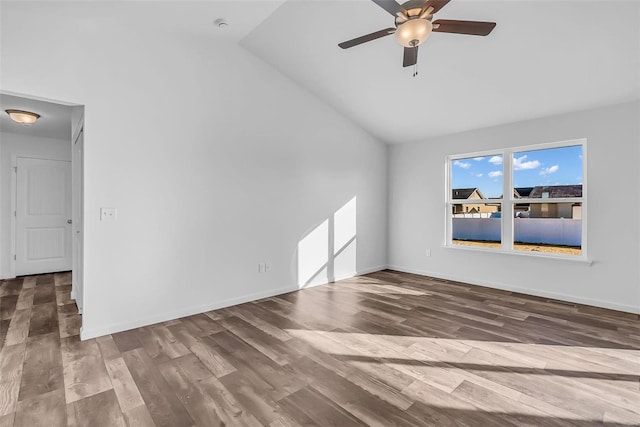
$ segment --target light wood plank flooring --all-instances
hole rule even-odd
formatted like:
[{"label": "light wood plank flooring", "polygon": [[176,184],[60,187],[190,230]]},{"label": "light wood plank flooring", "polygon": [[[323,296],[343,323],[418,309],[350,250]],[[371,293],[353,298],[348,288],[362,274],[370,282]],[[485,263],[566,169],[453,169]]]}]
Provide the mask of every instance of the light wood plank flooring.
[{"label": "light wood plank flooring", "polygon": [[425,426],[537,426],[640,425],[640,319],[635,315],[550,301],[543,299],[390,271],[382,272],[81,342],[78,335],[81,320],[70,297],[70,273],[25,277],[0,283],[0,426],[267,426],[330,425]]}]

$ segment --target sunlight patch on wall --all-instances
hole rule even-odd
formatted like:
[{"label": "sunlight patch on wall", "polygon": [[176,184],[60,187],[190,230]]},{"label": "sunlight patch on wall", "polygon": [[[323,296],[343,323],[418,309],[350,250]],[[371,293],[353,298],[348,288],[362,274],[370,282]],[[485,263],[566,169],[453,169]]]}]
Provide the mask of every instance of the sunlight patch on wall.
[{"label": "sunlight patch on wall", "polygon": [[317,282],[325,283],[328,281],[327,270],[327,266],[329,255],[329,220],[327,219],[318,226],[298,243],[298,283],[300,287]]},{"label": "sunlight patch on wall", "polygon": [[338,278],[350,277],[356,274],[357,246],[356,234],[357,212],[357,202],[355,196],[334,214],[334,250],[333,254],[334,270],[334,278]]},{"label": "sunlight patch on wall", "polygon": [[298,282],[299,288],[311,285],[327,283],[335,280],[354,276],[357,271],[357,232],[356,228],[357,218],[357,204],[356,197],[354,197],[302,239],[298,244]]},{"label": "sunlight patch on wall", "polygon": [[336,254],[344,247],[349,244],[350,241],[356,237],[356,218],[357,204],[355,196],[334,214],[334,246],[335,250],[334,254]]},{"label": "sunlight patch on wall", "polygon": [[352,277],[356,275],[357,243],[355,237],[342,251],[335,256],[334,261],[334,276],[336,280],[340,280],[344,278]]}]

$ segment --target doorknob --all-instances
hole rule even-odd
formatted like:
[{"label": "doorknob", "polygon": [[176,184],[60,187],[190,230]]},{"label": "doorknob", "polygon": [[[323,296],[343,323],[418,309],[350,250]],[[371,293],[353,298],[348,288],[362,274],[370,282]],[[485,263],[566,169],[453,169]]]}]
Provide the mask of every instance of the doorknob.
[{"label": "doorknob", "polygon": [[68,219],[67,222],[68,224],[72,224],[72,220],[70,219]]}]

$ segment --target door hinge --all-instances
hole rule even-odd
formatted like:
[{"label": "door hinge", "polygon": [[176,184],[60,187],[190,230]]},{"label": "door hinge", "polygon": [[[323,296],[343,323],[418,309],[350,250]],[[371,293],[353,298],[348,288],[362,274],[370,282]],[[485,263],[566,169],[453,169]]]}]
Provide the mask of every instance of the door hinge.
[{"label": "door hinge", "polygon": [[14,260],[17,260],[17,257],[14,253],[14,257],[13,255]]},{"label": "door hinge", "polygon": [[12,167],[14,168],[14,172],[17,173],[17,171],[18,167],[16,166]]}]

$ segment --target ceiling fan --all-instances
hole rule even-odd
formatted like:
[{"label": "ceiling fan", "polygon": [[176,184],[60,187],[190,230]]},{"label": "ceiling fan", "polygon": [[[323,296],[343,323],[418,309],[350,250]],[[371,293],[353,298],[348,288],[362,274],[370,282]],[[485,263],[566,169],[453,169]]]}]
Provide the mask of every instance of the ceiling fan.
[{"label": "ceiling fan", "polygon": [[[395,34],[396,41],[404,47],[403,67],[416,66],[417,62],[418,46],[423,43],[432,32],[438,32],[485,36],[489,34],[497,24],[492,22],[449,20],[444,19],[433,21],[433,15],[445,6],[451,0],[410,0],[400,5],[394,0],[371,0],[376,4],[395,17],[395,27],[388,28],[347,41],[337,44],[344,49],[350,48],[388,35]],[[418,74],[414,67],[414,77]]]}]

